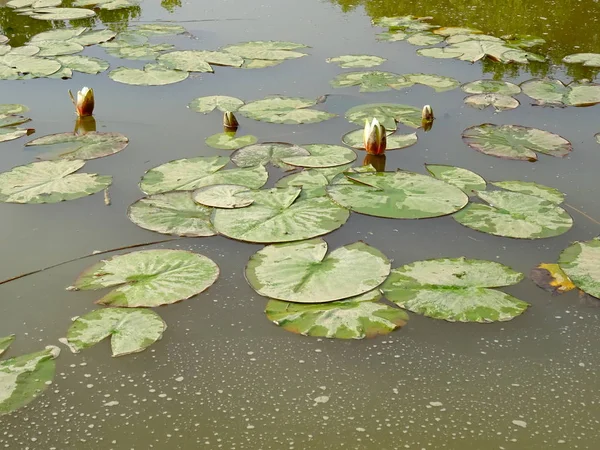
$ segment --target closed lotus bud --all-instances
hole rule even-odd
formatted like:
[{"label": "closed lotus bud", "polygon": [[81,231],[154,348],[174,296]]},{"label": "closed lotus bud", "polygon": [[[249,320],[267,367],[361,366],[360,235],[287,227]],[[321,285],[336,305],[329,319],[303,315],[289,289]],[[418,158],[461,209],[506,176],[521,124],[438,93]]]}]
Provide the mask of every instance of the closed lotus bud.
[{"label": "closed lotus bud", "polygon": [[239,125],[239,124],[235,116],[232,112],[228,111],[224,113],[223,122],[223,124],[225,128],[233,129],[237,129]]},{"label": "closed lotus bud", "polygon": [[433,111],[430,105],[426,105],[423,107],[422,114],[422,121],[425,121],[430,122],[434,120],[434,116]]},{"label": "closed lotus bud", "polygon": [[426,132],[430,131],[433,125],[433,121],[423,120],[422,121],[422,129]]},{"label": "closed lotus bud", "polygon": [[379,155],[384,153],[386,149],[386,131],[384,126],[380,124],[375,117],[369,125],[368,120],[365,120],[365,126],[363,136],[364,147],[367,153],[375,155]]},{"label": "closed lotus bud", "polygon": [[74,105],[77,113],[79,117],[91,116],[93,113],[95,103],[94,102],[94,94],[93,89],[87,87],[83,87],[80,91],[77,92],[77,99],[75,99],[73,95],[69,89],[69,94]]}]

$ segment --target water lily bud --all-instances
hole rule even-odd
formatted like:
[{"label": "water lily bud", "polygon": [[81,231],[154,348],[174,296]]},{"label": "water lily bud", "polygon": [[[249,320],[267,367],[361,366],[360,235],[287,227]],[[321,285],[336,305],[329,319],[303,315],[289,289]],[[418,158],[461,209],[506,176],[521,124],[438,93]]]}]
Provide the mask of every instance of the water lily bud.
[{"label": "water lily bud", "polygon": [[223,122],[224,127],[232,129],[236,129],[239,125],[239,124],[235,116],[232,112],[228,111],[224,113]]},{"label": "water lily bud", "polygon": [[368,120],[365,120],[365,126],[363,136],[363,141],[366,152],[375,155],[384,154],[386,147],[386,131],[384,126],[380,124],[375,117],[369,125]]},{"label": "water lily bud", "polygon": [[423,121],[427,121],[429,122],[434,120],[434,116],[433,111],[430,105],[426,105],[423,107],[422,114],[422,119]]},{"label": "water lily bud", "polygon": [[94,102],[94,94],[93,89],[87,87],[83,87],[80,91],[77,92],[77,99],[75,99],[73,95],[69,89],[69,94],[74,105],[77,113],[79,117],[91,116],[93,113],[95,103]]},{"label": "water lily bud", "polygon": [[76,120],[75,125],[74,134],[85,134],[91,132],[97,132],[96,121],[93,116],[78,116]]},{"label": "water lily bud", "polygon": [[386,163],[386,155],[384,154],[374,155],[376,154],[367,154],[363,162],[363,166],[371,165],[378,172],[384,172]]}]

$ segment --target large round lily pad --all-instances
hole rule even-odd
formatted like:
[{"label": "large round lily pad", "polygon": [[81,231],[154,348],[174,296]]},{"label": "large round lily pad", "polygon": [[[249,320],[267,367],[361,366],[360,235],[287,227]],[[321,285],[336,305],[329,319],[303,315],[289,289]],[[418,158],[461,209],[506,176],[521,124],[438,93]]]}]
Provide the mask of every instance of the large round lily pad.
[{"label": "large round lily pad", "polygon": [[271,96],[263,99],[248,103],[238,109],[239,112],[246,117],[256,120],[272,123],[287,124],[317,123],[335,117],[335,114],[309,108],[318,102],[314,99]]},{"label": "large round lily pad", "polygon": [[50,7],[45,8],[35,9],[28,15],[33,18],[41,20],[58,21],[81,19],[95,16],[96,14],[93,10],[82,8],[70,8]]},{"label": "large round lily pad", "polygon": [[[10,76],[10,69],[14,70],[19,76],[26,75],[31,78],[44,77],[51,75],[59,71],[62,65],[57,61],[49,59],[33,56],[30,53],[13,50],[12,51],[0,57],[0,70],[4,65],[8,70],[8,79],[15,79]],[[20,49],[24,49],[27,47],[20,47]]]},{"label": "large round lily pad", "polygon": [[226,96],[207,96],[205,97],[200,97],[193,100],[188,106],[192,110],[205,114],[209,113],[216,109],[225,112],[229,111],[232,112],[237,111],[240,107],[244,105],[244,101],[234,97]]},{"label": "large round lily pad", "polygon": [[33,140],[27,143],[26,146],[43,146],[47,153],[55,158],[70,159],[89,160],[114,154],[122,150],[127,146],[129,141],[127,137],[119,133],[88,132],[88,133],[81,135],[73,133],[62,133],[44,136]]},{"label": "large round lily pad", "polygon": [[144,250],[120,255],[98,262],[84,271],[77,279],[74,286],[78,290],[97,290],[109,287],[117,287],[100,299],[95,303],[119,307],[151,307],[174,303],[189,298],[202,292],[212,285],[219,276],[219,268],[211,259],[199,254],[181,250]]},{"label": "large round lily pad", "polygon": [[426,164],[425,167],[430,174],[436,178],[456,186],[468,195],[472,195],[473,191],[481,191],[486,189],[487,183],[481,176],[469,170],[458,167],[446,165],[442,165]]},{"label": "large round lily pad", "polygon": [[565,56],[562,61],[566,63],[575,64],[581,64],[586,67],[600,67],[600,53],[576,53]]},{"label": "large round lily pad", "polygon": [[534,99],[541,105],[560,106],[588,106],[600,103],[600,85],[591,83],[585,83],[573,82],[567,85],[563,84],[560,80],[545,79],[539,80],[535,79],[523,83],[521,86],[523,93]]},{"label": "large round lily pad", "polygon": [[577,287],[592,296],[600,298],[600,239],[596,238],[589,241],[581,242],[576,242],[564,250],[561,254],[558,262],[560,267]]},{"label": "large round lily pad", "polygon": [[485,233],[513,238],[530,239],[546,238],[560,235],[568,231],[573,226],[573,219],[566,211],[550,201],[538,197],[517,192],[501,191],[493,191],[489,192],[477,192],[478,197],[489,204],[472,203],[453,216],[455,220],[465,226]]},{"label": "large round lily pad", "polygon": [[212,236],[216,234],[210,220],[212,208],[200,205],[193,201],[191,192],[169,192],[154,195],[138,200],[129,207],[128,216],[133,223],[145,229],[165,234],[190,237],[197,237]]},{"label": "large round lily pad", "polygon": [[381,217],[404,219],[414,219],[436,217],[451,214],[463,208],[468,202],[468,197],[458,188],[447,183],[428,176],[406,171],[391,172],[345,174],[350,183],[346,184],[334,184],[327,186],[327,194],[337,203],[358,213]]},{"label": "large round lily pad", "polygon": [[388,130],[396,130],[396,121],[413,128],[420,128],[422,121],[421,110],[412,106],[399,104],[387,103],[377,103],[375,104],[369,104],[359,105],[348,110],[345,115],[347,120],[360,126],[364,126],[366,120],[370,121],[375,117]]},{"label": "large round lily pad", "polygon": [[338,65],[343,68],[363,68],[372,67],[380,65],[388,59],[372,55],[343,55],[341,56],[326,59],[326,62],[330,63],[334,63]]},{"label": "large round lily pad", "polygon": [[333,202],[327,197],[315,197],[307,198],[300,195],[302,189],[297,187],[288,187],[257,191],[243,197],[253,200],[252,204],[244,208],[230,209],[215,209],[212,221],[215,228],[219,233],[231,238],[243,241],[261,243],[287,242],[307,239],[326,234],[342,226],[347,220],[349,216],[349,211]]},{"label": "large round lily pad", "polygon": [[256,136],[250,135],[236,136],[235,133],[227,132],[223,132],[212,135],[205,139],[205,143],[209,146],[213,148],[228,150],[235,150],[254,144],[259,140]]},{"label": "large round lily pad", "polygon": [[0,104],[0,115],[4,115],[19,114],[29,111],[29,109],[27,106],[19,104]]},{"label": "large round lily pad", "polygon": [[390,263],[386,256],[377,249],[362,242],[357,242],[343,246],[327,254],[327,243],[322,239],[311,239],[304,242],[270,245],[255,253],[250,259],[246,268],[246,278],[251,286],[261,295],[276,299],[301,303],[323,303],[360,295],[377,287],[385,280],[390,271]]},{"label": "large round lily pad", "polygon": [[464,92],[471,94],[496,94],[509,96],[518,94],[522,91],[520,87],[512,83],[498,80],[485,79],[483,80],[478,80],[464,84],[461,88]]},{"label": "large round lily pad", "polygon": [[344,339],[357,339],[368,338],[387,334],[405,324],[409,316],[402,310],[378,301],[382,296],[377,289],[358,296],[334,302],[315,304],[301,304],[275,300],[271,300],[267,303],[265,311],[268,319],[284,329],[291,332],[309,336]]},{"label": "large round lily pad", "polygon": [[528,161],[536,161],[538,156],[535,152],[557,157],[565,157],[572,151],[571,143],[559,135],[543,130],[516,125],[498,125],[487,123],[468,128],[462,133],[463,141],[472,148],[485,154],[501,158]]},{"label": "large round lily pad", "polygon": [[220,65],[224,66],[241,67],[244,61],[243,58],[230,53],[211,51],[205,51],[188,50],[184,51],[176,51],[164,54],[158,57],[157,61],[163,65],[172,69],[193,72],[214,72],[210,64]]},{"label": "large round lily pad", "polygon": [[147,64],[142,70],[123,67],[115,69],[109,73],[109,77],[115,81],[126,84],[135,85],[151,86],[164,85],[180,82],[188,78],[190,73],[186,72],[168,69],[157,64]]},{"label": "large round lily pad", "polygon": [[477,109],[484,109],[489,106],[491,106],[497,111],[503,111],[517,108],[520,104],[518,100],[510,96],[497,94],[478,94],[476,95],[469,96],[464,99],[464,103]]},{"label": "large round lily pad", "polygon": [[0,143],[17,139],[24,136],[31,134],[33,129],[13,127],[0,127]]},{"label": "large round lily pad", "polygon": [[284,170],[289,171],[295,168],[282,162],[282,159],[289,157],[306,156],[310,155],[309,151],[297,145],[281,142],[268,142],[254,145],[242,148],[236,151],[230,156],[233,163],[240,167],[251,167],[259,165],[263,165],[271,164]]},{"label": "large round lily pad", "polygon": [[459,82],[452,78],[434,74],[425,74],[419,73],[399,75],[394,73],[377,71],[362,71],[358,72],[347,72],[339,75],[329,83],[334,87],[360,86],[360,92],[380,92],[395,89],[397,90],[410,87],[416,84],[420,84],[431,87],[439,92],[455,88],[459,86]]},{"label": "large round lily pad", "polygon": [[101,59],[87,56],[77,55],[72,56],[60,56],[55,59],[62,64],[62,66],[78,72],[90,74],[97,74],[103,72],[109,68],[109,63]]},{"label": "large round lily pad", "polygon": [[309,144],[302,147],[309,152],[309,155],[302,155],[286,156],[282,157],[282,162],[291,166],[314,168],[321,168],[339,166],[348,164],[356,160],[357,156],[354,151],[345,147],[327,144]]},{"label": "large round lily pad", "polygon": [[307,47],[304,45],[291,42],[277,41],[252,41],[226,46],[220,49],[223,51],[234,54],[245,59],[258,60],[273,60],[277,61],[289,59],[293,59],[305,56],[304,53],[293,51],[294,50]]},{"label": "large round lily pad", "polygon": [[512,180],[508,181],[500,181],[490,183],[493,185],[510,191],[523,193],[526,194],[536,196],[556,204],[560,204],[564,202],[565,194],[554,188],[533,182],[528,182],[516,180]]},{"label": "large round lily pad", "polygon": [[110,337],[111,342],[112,356],[116,357],[141,352],[160,339],[167,326],[160,316],[151,310],[143,309],[106,308],[93,311],[75,319],[67,333],[67,340],[71,349],[77,352],[95,345],[105,339]]},{"label": "large round lily pad", "polygon": [[503,292],[487,288],[513,285],[522,280],[523,274],[514,271],[508,267],[498,263],[484,260],[473,260],[462,258],[453,259],[445,258],[417,262],[392,270],[391,274],[382,287],[385,296],[398,305],[413,312],[437,319],[464,322],[489,322],[510,320],[524,312],[529,305]]},{"label": "large round lily pad", "polygon": [[[154,45],[150,44],[134,45],[124,45],[122,41],[113,41],[102,44],[108,54],[117,58],[144,61],[154,61],[165,51],[170,50],[174,47],[169,44],[158,44]],[[155,64],[159,68],[166,69],[167,67],[161,64]]]},{"label": "large round lily pad", "polygon": [[254,201],[253,196],[253,192],[243,186],[222,184],[224,185],[213,185],[204,187],[199,189],[193,193],[193,201],[199,204],[209,207],[231,209],[245,207],[251,205]]},{"label": "large round lily pad", "polygon": [[0,173],[0,202],[17,203],[52,203],[84,197],[100,191],[108,187],[112,182],[112,177],[86,173],[73,173],[84,166],[85,162],[81,160],[58,160],[54,161],[42,161],[16,167],[7,172]]}]

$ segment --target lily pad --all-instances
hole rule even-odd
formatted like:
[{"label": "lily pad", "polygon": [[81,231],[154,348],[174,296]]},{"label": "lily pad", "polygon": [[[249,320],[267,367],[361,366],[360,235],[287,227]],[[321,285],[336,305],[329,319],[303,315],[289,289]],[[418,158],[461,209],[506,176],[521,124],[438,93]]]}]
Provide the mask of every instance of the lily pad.
[{"label": "lily pad", "polygon": [[14,115],[0,115],[0,128],[7,127],[11,127],[25,123],[30,121],[31,119],[27,117],[18,115]]},{"label": "lily pad", "polygon": [[488,123],[467,128],[463,133],[463,141],[472,148],[485,154],[506,159],[529,161],[538,161],[536,152],[556,157],[565,157],[571,152],[572,146],[570,142],[556,134],[543,130],[516,125],[498,125]]},{"label": "lily pad", "polygon": [[411,74],[404,74],[404,76],[407,81],[405,86],[399,86],[399,88],[403,87],[407,88],[415,84],[419,84],[433,88],[437,92],[441,92],[457,88],[460,84],[456,79],[449,77],[433,74],[413,73]]},{"label": "lily pad", "polygon": [[11,335],[4,337],[0,338],[0,355],[2,355],[10,346],[15,339],[15,335]]},{"label": "lily pad", "polygon": [[327,254],[327,243],[322,239],[312,239],[304,242],[270,245],[252,255],[246,267],[246,278],[253,289],[261,295],[276,299],[301,303],[322,303],[345,299],[366,293],[380,285],[387,277],[390,271],[390,262],[386,256],[377,249],[362,242],[357,242],[343,246]]},{"label": "lily pad", "polygon": [[73,4],[73,6],[87,6],[104,10],[108,10],[110,11],[114,10],[134,7],[139,5],[138,3],[133,1],[127,0],[76,0]]},{"label": "lily pad", "polygon": [[189,73],[165,68],[157,64],[147,64],[143,70],[120,67],[110,72],[109,77],[115,81],[126,84],[135,85],[152,86],[172,84],[183,81],[188,78]]},{"label": "lily pad", "polygon": [[257,137],[252,135],[236,136],[235,133],[224,132],[209,136],[205,141],[207,145],[213,148],[229,150],[235,150],[250,145],[254,144],[258,141]]},{"label": "lily pad", "polygon": [[565,194],[554,188],[542,185],[534,182],[514,181],[501,181],[497,182],[492,182],[491,184],[500,188],[511,191],[536,196],[549,201],[558,205],[564,202]]},{"label": "lily pad", "polygon": [[95,303],[119,307],[153,307],[173,303],[190,298],[208,289],[219,277],[219,268],[211,259],[196,253],[180,250],[144,250],[120,255],[98,262],[84,271],[75,282],[75,288],[79,290],[97,290],[109,287],[117,287]]},{"label": "lily pad", "polygon": [[401,41],[405,40],[410,34],[402,30],[394,29],[390,29],[389,31],[376,34],[376,39],[380,41],[394,42]]},{"label": "lily pad", "polygon": [[[145,61],[153,61],[159,57],[163,51],[171,50],[173,46],[169,44],[158,44],[154,45],[150,44],[135,45],[135,46],[122,45],[115,41],[102,44],[108,54],[117,58]],[[155,66],[165,69],[167,68],[164,64],[158,64]]]},{"label": "lily pad", "polygon": [[352,150],[341,146],[325,144],[309,144],[302,147],[311,154],[306,156],[301,155],[287,156],[282,157],[282,162],[291,166],[314,168],[319,168],[339,166],[353,162],[357,157],[356,153]]},{"label": "lily pad", "polygon": [[168,193],[152,195],[141,199],[129,206],[128,216],[131,221],[142,228],[164,234],[191,237],[199,237],[212,236],[216,234],[210,220],[212,209],[195,203],[190,192],[166,192]]},{"label": "lily pad", "polygon": [[454,259],[446,258],[415,262],[393,270],[382,288],[385,296],[398,305],[415,313],[438,319],[442,319],[453,322],[474,322],[485,323],[510,320],[523,313],[529,305],[503,292],[488,288],[514,285],[523,279],[523,274],[516,272],[504,265],[490,261],[469,259],[463,257]]},{"label": "lily pad", "polygon": [[294,186],[307,188],[320,187],[324,187],[330,183],[339,175],[346,171],[352,170],[349,165],[328,168],[321,168],[305,169],[301,171],[284,177],[278,180],[275,186],[278,187],[285,187]]},{"label": "lily pad", "polygon": [[0,143],[8,141],[17,139],[26,135],[31,135],[32,129],[12,127],[2,127],[0,130]]},{"label": "lily pad", "polygon": [[252,193],[247,187],[236,185],[227,185],[212,185],[201,188],[193,193],[193,200],[197,203],[209,207],[229,209],[240,208],[251,205],[254,201],[252,197]]},{"label": "lily pad", "polygon": [[503,81],[486,79],[487,80],[477,80],[463,85],[461,88],[464,92],[471,94],[496,94],[509,96],[518,94],[521,92],[521,88],[515,84]]},{"label": "lily pad", "polygon": [[298,58],[307,55],[293,50],[308,47],[304,45],[291,42],[273,41],[253,41],[238,44],[225,46],[220,50],[236,55],[245,59],[262,60],[282,60]]},{"label": "lily pad", "polygon": [[438,35],[436,35],[428,31],[423,31],[425,32],[420,32],[411,34],[407,37],[406,41],[411,44],[417,46],[423,46],[434,45],[444,41],[444,38]]},{"label": "lily pad", "polygon": [[591,83],[583,83],[573,82],[567,85],[563,84],[560,80],[553,80],[549,79],[539,80],[534,79],[523,83],[521,86],[523,93],[536,100],[540,105],[559,106],[589,106],[600,103],[600,85]]},{"label": "lily pad", "polygon": [[117,36],[117,32],[107,29],[103,29],[101,30],[90,30],[80,34],[70,39],[71,42],[75,42],[83,46],[89,46],[107,42],[113,39]]},{"label": "lily pad", "polygon": [[62,133],[44,136],[33,140],[27,143],[26,146],[43,146],[53,158],[58,158],[74,160],[87,160],[99,158],[114,154],[122,150],[127,146],[129,141],[127,137],[119,133],[89,132],[82,135],[71,133]]},{"label": "lily pad", "polygon": [[137,32],[148,36],[161,35],[174,35],[186,33],[186,29],[182,26],[173,24],[158,23],[156,24],[141,24],[137,26]]},{"label": "lily pad", "polygon": [[380,302],[381,295],[377,289],[359,296],[333,302],[317,304],[302,304],[271,300],[267,303],[265,311],[267,318],[279,326],[288,331],[306,336],[310,336],[343,339],[358,339],[369,338],[387,334],[404,325],[408,319],[408,315],[402,310]]},{"label": "lily pad", "polygon": [[75,42],[67,41],[36,41],[34,45],[40,49],[34,56],[41,57],[50,57],[64,55],[69,55],[77,53],[83,51],[83,46]]},{"label": "lily pad", "polygon": [[360,86],[360,92],[382,92],[397,88],[404,87],[407,82],[403,76],[391,72],[371,71],[361,71],[357,72],[345,72],[335,77],[330,83],[335,88],[340,88],[352,86]]},{"label": "lily pad", "polygon": [[334,63],[338,65],[343,68],[363,68],[372,67],[380,65],[388,59],[372,55],[344,55],[339,57],[329,58],[325,61],[329,63]]},{"label": "lily pad", "polygon": [[266,183],[269,174],[262,165],[246,168],[240,168],[225,170],[220,170],[229,162],[229,158],[223,157],[197,157],[195,158],[175,160],[149,170],[143,177],[140,183],[141,190],[147,194],[154,194],[172,191],[191,191],[205,186],[217,184],[236,184],[245,186],[251,189],[258,189]]},{"label": "lily pad", "polygon": [[433,31],[433,33],[447,37],[451,36],[469,34],[482,34],[481,30],[469,27],[441,27]]},{"label": "lily pad", "polygon": [[468,195],[472,195],[474,191],[482,191],[486,189],[487,185],[486,181],[479,175],[469,170],[458,167],[446,165],[441,165],[425,164],[426,169],[431,175],[440,180],[444,181],[457,187]]},{"label": "lily pad", "polygon": [[596,298],[600,298],[600,239],[596,238],[589,241],[581,242],[576,242],[561,252],[558,263],[560,267],[577,287],[586,293]]},{"label": "lily pad", "polygon": [[456,221],[465,226],[485,233],[500,236],[523,239],[536,239],[552,237],[566,233],[573,226],[573,218],[563,209],[551,202],[538,197],[517,192],[499,191],[490,192],[477,192],[477,196],[488,204],[471,203],[465,208],[453,216]]},{"label": "lily pad", "polygon": [[249,242],[262,243],[287,242],[307,239],[326,234],[342,226],[347,220],[349,216],[348,210],[339,206],[326,197],[319,197],[307,198],[300,196],[301,188],[292,187],[257,191],[244,196],[253,200],[252,204],[244,208],[232,209],[215,209],[212,221],[216,230],[221,234],[234,239]]},{"label": "lily pad", "polygon": [[334,184],[327,187],[327,193],[336,203],[358,213],[380,217],[403,219],[415,219],[435,217],[451,214],[465,207],[468,202],[468,198],[460,189],[447,183],[428,176],[405,171],[395,172],[363,173],[346,173],[346,178],[352,183],[346,184]]},{"label": "lily pad", "polygon": [[85,165],[85,161],[77,160],[59,160],[55,161],[42,161],[16,167],[7,172],[0,173],[0,202],[37,204],[42,203],[56,203],[62,201],[75,199],[87,196],[103,190],[112,184],[112,177],[86,173],[74,173]]},{"label": "lily pad", "polygon": [[503,111],[517,108],[520,104],[518,100],[510,96],[495,94],[479,94],[475,95],[469,96],[464,99],[464,103],[477,109],[484,109],[489,106],[491,106],[497,111]]},{"label": "lily pad", "polygon": [[241,67],[244,61],[241,57],[234,55],[230,53],[214,51],[196,51],[190,50],[188,51],[176,51],[164,54],[157,58],[158,62],[167,67],[173,69],[191,72],[214,72],[210,64],[235,67]]},{"label": "lily pad", "polygon": [[140,46],[148,43],[149,39],[147,34],[136,31],[127,31],[121,32],[107,45],[100,45],[103,47],[130,46],[131,47]]},{"label": "lily pad", "polygon": [[[411,133],[409,134],[388,134],[386,138],[386,151],[395,150],[405,148],[416,144],[418,139],[416,133]],[[345,134],[342,138],[343,143],[351,147],[362,150],[365,150],[363,136],[364,130],[358,129]]]},{"label": "lily pad", "polygon": [[45,8],[35,9],[28,15],[33,18],[40,20],[59,21],[81,19],[92,17],[97,14],[92,10],[83,8],[70,8],[50,7]]},{"label": "lily pad", "polygon": [[310,107],[316,105],[317,101],[312,99],[275,96],[271,96],[263,99],[248,103],[240,107],[238,111],[244,116],[252,119],[271,123],[286,124],[291,124],[314,123],[321,122],[335,117],[337,115],[326,112],[312,109]]},{"label": "lily pad", "polygon": [[193,100],[188,106],[192,110],[205,114],[212,112],[213,110],[217,109],[223,112],[234,112],[244,105],[244,101],[234,97],[224,96],[207,96],[205,97],[200,97]]},{"label": "lily pad", "polygon": [[106,308],[93,311],[75,319],[67,333],[67,340],[71,349],[76,352],[93,346],[109,337],[111,341],[112,356],[116,357],[141,352],[160,339],[167,326],[160,316],[151,310],[143,309]]},{"label": "lily pad", "polygon": [[[442,48],[428,48],[420,49],[416,52],[423,56],[438,58],[454,58],[465,61],[474,62],[484,59],[489,59],[493,61],[507,63],[512,62],[526,64],[531,61],[542,62],[546,59],[540,55],[514,47],[510,46],[501,40],[491,39],[487,39],[482,36],[477,38],[473,38],[452,44]],[[439,30],[434,30],[435,34]]]},{"label": "lily pad", "polygon": [[412,106],[400,104],[388,103],[376,103],[372,104],[367,104],[359,105],[348,110],[345,115],[347,120],[363,127],[366,119],[370,121],[376,117],[380,123],[389,131],[395,130],[397,122],[413,128],[420,128],[422,120],[421,115],[421,110]]},{"label": "lily pad", "polygon": [[231,155],[231,161],[239,167],[251,167],[259,165],[265,166],[269,163],[286,171],[293,170],[292,166],[285,164],[282,160],[289,157],[309,156],[310,152],[304,148],[293,144],[278,142],[267,142],[259,144],[245,147],[238,150]]},{"label": "lily pad", "polygon": [[272,60],[250,59],[244,59],[244,62],[241,68],[246,69],[258,69],[272,67],[281,64],[284,60]]},{"label": "lily pad", "polygon": [[385,16],[376,18],[372,20],[373,25],[384,27],[392,28],[396,29],[397,28],[413,31],[428,30],[439,26],[428,23],[431,18],[429,17],[417,17],[410,15],[406,15],[404,16]]},{"label": "lily pad", "polygon": [[73,39],[79,36],[87,30],[89,29],[85,27],[78,27],[74,28],[63,28],[53,29],[39,33],[30,38],[29,44],[36,45],[35,43],[38,41],[68,41]]},{"label": "lily pad", "polygon": [[73,56],[60,56],[55,59],[62,64],[62,66],[82,73],[93,74],[97,74],[103,72],[109,68],[109,63],[101,59],[93,57],[78,55]]},{"label": "lily pad", "polygon": [[566,63],[575,64],[582,64],[586,67],[600,67],[600,53],[574,53],[576,54],[571,54],[564,57],[562,61]]},{"label": "lily pad", "polygon": [[45,350],[12,358],[0,363],[0,415],[9,413],[29,403],[47,389],[54,377],[55,371],[55,358],[59,356],[61,350],[55,346],[47,346]]},{"label": "lily pad", "polygon": [[27,106],[19,104],[0,104],[0,115],[4,115],[19,114],[29,111],[29,109]]},{"label": "lily pad", "polygon": [[545,39],[536,36],[521,34],[514,35],[510,35],[502,37],[509,45],[525,49],[537,47],[546,43]]},{"label": "lily pad", "polygon": [[570,279],[558,264],[549,264],[543,263],[531,270],[530,275],[531,280],[539,287],[555,295],[571,291],[576,288],[576,287]]},{"label": "lily pad", "polygon": [[32,56],[28,54],[22,54],[19,52],[12,51],[0,57],[0,67],[5,66],[10,69],[14,69],[18,75],[27,75],[32,78],[45,77],[53,74],[60,70],[61,65],[58,61]]}]

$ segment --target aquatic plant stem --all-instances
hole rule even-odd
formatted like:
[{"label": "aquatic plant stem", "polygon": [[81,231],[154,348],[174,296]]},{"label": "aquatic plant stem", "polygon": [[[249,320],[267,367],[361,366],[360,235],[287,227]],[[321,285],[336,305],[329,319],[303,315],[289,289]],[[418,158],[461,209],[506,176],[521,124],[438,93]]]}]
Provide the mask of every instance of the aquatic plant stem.
[{"label": "aquatic plant stem", "polygon": [[577,212],[596,224],[600,225],[600,222],[590,216],[584,212],[569,204],[566,203],[563,205]]}]

